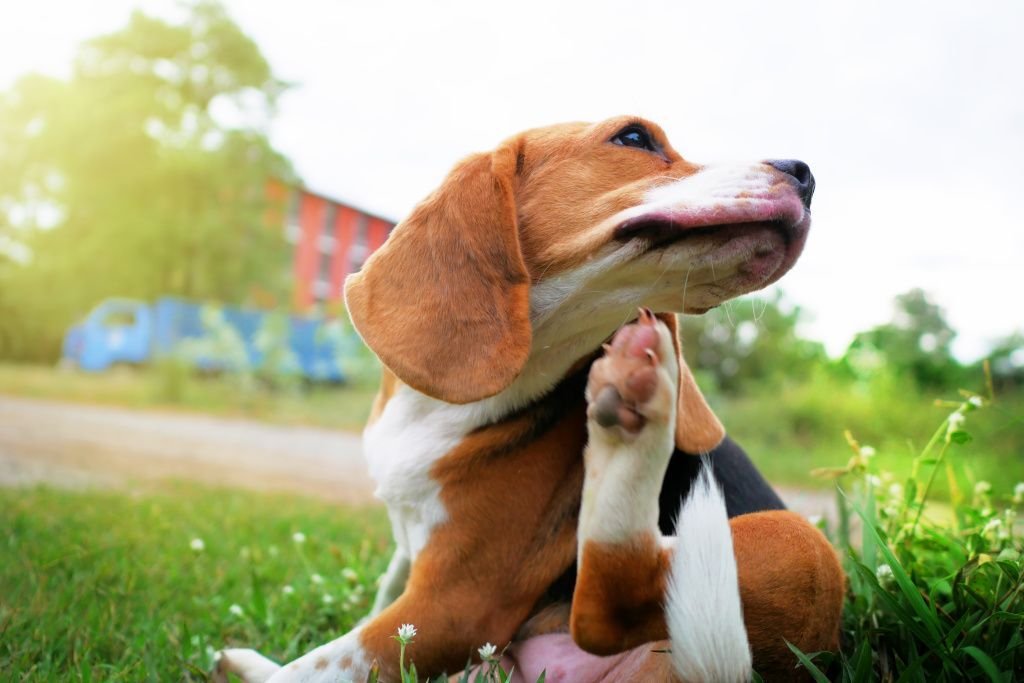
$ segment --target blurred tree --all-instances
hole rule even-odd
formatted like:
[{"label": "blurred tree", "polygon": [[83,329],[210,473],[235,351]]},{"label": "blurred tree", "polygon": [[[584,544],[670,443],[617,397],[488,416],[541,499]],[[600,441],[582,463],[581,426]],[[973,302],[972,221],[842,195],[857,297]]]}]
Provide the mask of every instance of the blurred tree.
[{"label": "blurred tree", "polygon": [[951,346],[956,333],[945,319],[942,309],[931,301],[922,289],[914,289],[896,297],[894,317],[891,322],[858,334],[845,354],[844,361],[858,373],[884,365],[890,371],[913,380],[919,387],[931,389],[955,386],[962,379],[961,367],[952,355]]},{"label": "blurred tree", "polygon": [[239,303],[255,283],[278,292],[285,286],[283,234],[266,226],[268,179],[293,179],[289,163],[270,147],[265,131],[286,84],[275,78],[257,46],[237,27],[218,2],[203,0],[183,6],[184,14],[176,23],[134,12],[125,28],[81,45],[69,80],[27,75],[0,97],[0,314],[0,355],[53,357],[65,327],[104,297],[116,295],[149,299],[166,294]]},{"label": "blurred tree", "polygon": [[[992,377],[997,395],[1008,392],[1024,390],[1024,333],[1017,331],[996,342],[986,358],[990,363]],[[980,368],[974,368],[971,373],[978,376]]]},{"label": "blurred tree", "polygon": [[775,385],[788,379],[803,380],[828,360],[823,344],[803,339],[798,335],[797,327],[805,315],[801,308],[790,302],[777,290],[771,299],[751,297],[728,303],[701,316],[684,316],[682,324],[683,347],[687,360],[701,376],[703,389],[707,391],[719,390],[726,393],[737,393],[753,385]]}]

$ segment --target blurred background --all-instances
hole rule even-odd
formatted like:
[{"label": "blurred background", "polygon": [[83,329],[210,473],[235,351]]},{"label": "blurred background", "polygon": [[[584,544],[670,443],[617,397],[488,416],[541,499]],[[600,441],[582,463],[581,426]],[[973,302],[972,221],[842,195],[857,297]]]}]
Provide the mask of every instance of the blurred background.
[{"label": "blurred background", "polygon": [[[1020,3],[715,3],[517,3],[498,8],[471,2],[396,3],[208,1],[162,2],[40,0],[0,9],[0,478],[4,483],[106,481],[122,470],[127,477],[185,477],[249,487],[305,491],[333,499],[364,500],[369,490],[353,436],[368,414],[379,368],[347,324],[340,287],[418,200],[436,186],[454,161],[531,126],[633,113],[657,120],[683,155],[695,161],[800,157],[811,165],[818,181],[811,241],[793,272],[774,288],[685,321],[685,349],[707,395],[727,426],[774,481],[804,490],[827,486],[809,471],[847,462],[849,430],[895,473],[903,473],[950,409],[934,401],[959,398],[961,388],[995,398],[967,448],[968,478],[990,479],[998,491],[1024,478],[1024,320],[1021,315],[1024,210],[1019,200],[1024,137]],[[332,463],[329,481],[296,474],[301,457]],[[231,464],[244,460],[261,474],[243,477]]]}]

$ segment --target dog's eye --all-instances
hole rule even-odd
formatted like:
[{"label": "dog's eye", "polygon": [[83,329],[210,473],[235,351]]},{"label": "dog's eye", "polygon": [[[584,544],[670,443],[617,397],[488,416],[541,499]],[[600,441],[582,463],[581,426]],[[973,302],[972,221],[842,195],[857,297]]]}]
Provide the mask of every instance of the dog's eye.
[{"label": "dog's eye", "polygon": [[653,152],[657,151],[649,133],[646,129],[638,125],[630,125],[618,132],[611,138],[610,142],[627,147],[633,147]]}]

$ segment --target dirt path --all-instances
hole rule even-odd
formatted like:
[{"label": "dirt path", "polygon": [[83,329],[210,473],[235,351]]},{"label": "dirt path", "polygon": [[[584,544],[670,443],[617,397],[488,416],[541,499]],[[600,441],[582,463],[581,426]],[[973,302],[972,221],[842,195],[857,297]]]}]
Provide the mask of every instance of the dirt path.
[{"label": "dirt path", "polygon": [[332,500],[357,503],[372,501],[373,484],[366,472],[359,435],[314,428],[271,425],[255,421],[104,407],[0,396],[0,485],[20,485],[43,482],[61,486],[122,486],[135,482],[151,482],[168,479],[188,479],[212,485],[270,491],[301,492]]},{"label": "dirt path", "polygon": [[[361,439],[357,434],[307,427],[290,427],[245,420],[96,406],[0,396],[0,486],[42,483],[74,488],[89,486],[118,487],[170,479],[186,479],[211,485],[269,491],[301,493],[339,502],[363,503],[372,501],[373,482],[369,479],[361,451]],[[823,515],[833,508],[832,493],[783,488],[779,492],[792,508],[806,515]]]}]

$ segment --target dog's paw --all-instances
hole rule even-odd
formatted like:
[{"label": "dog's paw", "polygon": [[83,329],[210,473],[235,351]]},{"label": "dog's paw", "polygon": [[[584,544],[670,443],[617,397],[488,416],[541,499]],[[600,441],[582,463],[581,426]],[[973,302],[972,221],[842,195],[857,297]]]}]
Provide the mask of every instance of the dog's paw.
[{"label": "dog's paw", "polygon": [[586,392],[588,407],[587,413],[591,432],[598,430],[606,434],[628,439],[639,434],[650,424],[667,427],[674,413],[678,388],[678,368],[670,329],[647,308],[640,308],[637,321],[621,328],[604,347],[606,354],[592,365]]},{"label": "dog's paw", "polygon": [[264,683],[273,677],[281,668],[278,664],[270,660],[251,649],[225,649],[216,653],[214,670],[210,673],[210,682],[215,683],[228,683],[231,679],[230,673],[235,675],[245,683]]}]

